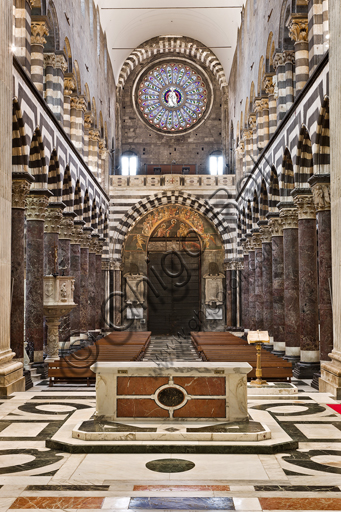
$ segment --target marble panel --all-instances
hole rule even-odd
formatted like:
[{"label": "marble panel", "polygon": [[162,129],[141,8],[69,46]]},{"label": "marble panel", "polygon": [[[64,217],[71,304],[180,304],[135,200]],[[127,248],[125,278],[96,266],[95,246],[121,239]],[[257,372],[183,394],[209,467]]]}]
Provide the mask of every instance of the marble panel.
[{"label": "marble panel", "polygon": [[36,497],[18,497],[13,503],[9,509],[82,509],[100,509],[105,498],[99,497]]},{"label": "marble panel", "polygon": [[142,377],[117,377],[117,395],[150,395],[154,393],[161,386],[168,384],[168,377],[152,377],[148,378]]},{"label": "marble panel", "polygon": [[172,510],[187,510],[185,511],[194,510],[235,510],[232,498],[174,498],[170,497],[160,498],[137,498],[131,498],[130,502],[129,509],[144,509],[163,510],[167,509]]},{"label": "marble panel", "polygon": [[131,399],[125,398],[123,399],[117,399],[117,417],[122,418],[165,418],[169,417],[168,411],[159,407],[154,400],[150,399],[145,399],[141,398]]},{"label": "marble panel", "polygon": [[16,422],[18,423],[13,423],[0,432],[1,437],[31,437],[35,438],[43,429],[49,425],[49,423],[22,423]]},{"label": "marble panel", "polygon": [[265,510],[315,510],[341,510],[341,499],[335,498],[320,498],[316,497],[312,498],[266,498],[260,497],[259,501],[264,511]]},{"label": "marble panel", "polygon": [[333,425],[323,424],[300,424],[296,423],[295,426],[309,439],[317,439],[321,438],[328,439],[334,439],[341,440],[341,432],[338,428]]},{"label": "marble panel", "polygon": [[202,378],[200,377],[195,378],[189,377],[174,377],[174,384],[178,385],[186,389],[187,393],[191,395],[207,395],[211,396],[218,395],[225,395],[226,391],[225,378],[219,377]]},{"label": "marble panel", "polygon": [[187,402],[182,408],[174,410],[173,415],[174,418],[226,418],[226,400],[218,399],[195,399]]}]

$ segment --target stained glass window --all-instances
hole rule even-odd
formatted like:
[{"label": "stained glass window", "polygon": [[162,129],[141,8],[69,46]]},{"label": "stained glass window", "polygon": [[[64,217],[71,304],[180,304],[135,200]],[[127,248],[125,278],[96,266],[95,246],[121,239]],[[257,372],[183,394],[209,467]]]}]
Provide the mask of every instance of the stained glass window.
[{"label": "stained glass window", "polygon": [[154,127],[162,131],[175,132],[179,132],[192,127],[201,119],[207,107],[207,88],[201,76],[193,69],[185,64],[173,63],[166,63],[165,65],[157,66],[146,74],[143,78],[138,89],[138,103],[141,113],[148,122]]}]

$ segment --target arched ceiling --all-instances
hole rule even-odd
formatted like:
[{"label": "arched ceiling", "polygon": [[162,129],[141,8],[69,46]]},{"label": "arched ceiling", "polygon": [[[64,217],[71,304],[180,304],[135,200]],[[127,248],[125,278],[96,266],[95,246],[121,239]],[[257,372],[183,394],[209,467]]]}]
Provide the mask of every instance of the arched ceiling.
[{"label": "arched ceiling", "polygon": [[101,24],[107,36],[108,47],[116,81],[117,81],[123,64],[132,51],[145,41],[158,36],[186,36],[200,41],[216,55],[223,66],[226,77],[228,78],[231,67],[236,44],[238,28],[241,20],[241,11],[245,0],[127,0],[94,0],[100,9]]}]

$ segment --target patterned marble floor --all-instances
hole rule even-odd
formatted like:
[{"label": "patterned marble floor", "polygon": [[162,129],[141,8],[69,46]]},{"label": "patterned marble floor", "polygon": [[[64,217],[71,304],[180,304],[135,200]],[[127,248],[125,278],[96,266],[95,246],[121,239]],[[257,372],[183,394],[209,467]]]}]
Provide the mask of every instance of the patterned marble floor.
[{"label": "patterned marble floor", "polygon": [[49,389],[43,382],[24,393],[16,393],[7,398],[0,397],[0,512],[11,510],[108,510],[115,511],[236,510],[240,511],[283,510],[341,510],[341,415],[328,406],[338,403],[328,395],[318,393],[303,381],[295,381],[299,391],[298,397],[284,396],[249,397],[249,406],[261,421],[262,415],[272,419],[271,429],[275,429],[278,424],[295,439],[299,441],[299,449],[274,455],[233,454],[70,454],[45,448],[45,440],[54,435],[75,413],[80,419],[95,407],[95,388],[59,385]]}]

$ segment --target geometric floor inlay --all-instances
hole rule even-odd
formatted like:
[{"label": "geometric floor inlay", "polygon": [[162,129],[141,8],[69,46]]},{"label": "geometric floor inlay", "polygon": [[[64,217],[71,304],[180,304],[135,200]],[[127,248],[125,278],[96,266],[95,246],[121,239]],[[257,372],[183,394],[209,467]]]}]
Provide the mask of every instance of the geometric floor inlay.
[{"label": "geometric floor inlay", "polygon": [[193,462],[180,459],[160,459],[158,460],[154,460],[147,463],[146,464],[147,469],[157,472],[162,473],[178,473],[188,471],[194,468],[196,466]]}]

